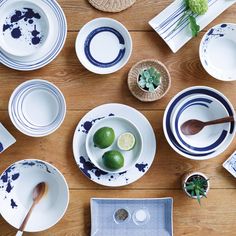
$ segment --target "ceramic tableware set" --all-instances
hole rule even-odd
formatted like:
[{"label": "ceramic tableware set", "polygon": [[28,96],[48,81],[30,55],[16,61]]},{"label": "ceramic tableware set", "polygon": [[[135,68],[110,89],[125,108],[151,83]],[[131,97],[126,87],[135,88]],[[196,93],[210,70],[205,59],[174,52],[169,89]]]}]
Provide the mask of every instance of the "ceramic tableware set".
[{"label": "ceramic tableware set", "polygon": [[[76,163],[83,174],[92,181],[104,186],[117,187],[128,185],[138,180],[148,171],[152,164],[156,153],[156,139],[152,126],[144,115],[135,109],[126,105],[114,103],[100,105],[85,114],[76,127],[73,139],[73,152]],[[67,22],[62,9],[56,0],[0,0],[0,9],[2,13],[0,17],[0,62],[13,69],[25,71],[38,69],[45,66],[53,60],[63,48],[67,33]],[[215,157],[224,151],[231,143],[235,135],[235,121],[214,126],[206,127],[196,135],[186,136],[181,131],[181,125],[191,118],[207,121],[229,116],[235,116],[234,108],[228,99],[220,92],[209,87],[199,86],[185,89],[172,98],[166,109],[163,120],[163,126],[165,137],[172,148],[183,157],[195,160],[203,160]],[[46,183],[45,196],[39,201],[25,226],[25,231],[34,232],[45,230],[57,223],[63,216],[67,208],[69,200],[69,192],[68,185],[64,177],[57,168],[44,161],[35,159],[29,159],[17,162],[8,167],[0,177],[0,198],[1,214],[6,221],[16,228],[20,228],[32,202],[31,194],[33,189],[40,183]],[[172,218],[173,204],[172,198],[158,199],[91,199],[91,206],[92,224],[91,235],[119,235],[126,232],[135,232],[135,235],[143,235],[141,228],[150,235],[159,235],[166,236],[173,235],[173,222]],[[52,134],[62,125],[66,114],[66,101],[60,89],[50,82],[39,79],[34,79],[23,83],[16,88],[11,96],[8,109],[10,118],[15,127],[24,134],[31,137],[42,137]],[[126,65],[132,53],[132,40],[130,34],[123,24],[110,18],[97,18],[84,25],[78,34],[75,45],[76,54],[82,65],[91,72],[98,74],[108,74],[116,72]],[[232,52],[235,47],[235,24],[223,24],[215,26],[203,36],[199,51],[201,63],[207,72],[216,79],[228,81],[235,80],[235,57]],[[185,10],[180,0],[176,0],[149,23],[175,53],[180,48],[191,38],[185,23],[179,25],[177,31],[173,32],[173,21]],[[116,170],[111,170],[100,160],[104,152],[118,149],[117,138],[125,132],[132,133],[135,139],[135,144],[131,151],[121,151],[125,158],[123,167]],[[222,12],[236,1],[215,1],[209,0],[209,10],[206,16],[198,16],[202,29]],[[94,144],[94,136],[97,130],[107,126],[112,127],[115,134],[115,140],[112,145],[102,150],[97,148]],[[0,135],[0,153],[16,141],[8,132],[8,138],[4,140]],[[230,159],[223,166],[231,172],[234,160]],[[7,132],[1,125],[0,130]],[[222,60],[227,50],[227,57]],[[220,48],[216,53],[215,47]]]}]

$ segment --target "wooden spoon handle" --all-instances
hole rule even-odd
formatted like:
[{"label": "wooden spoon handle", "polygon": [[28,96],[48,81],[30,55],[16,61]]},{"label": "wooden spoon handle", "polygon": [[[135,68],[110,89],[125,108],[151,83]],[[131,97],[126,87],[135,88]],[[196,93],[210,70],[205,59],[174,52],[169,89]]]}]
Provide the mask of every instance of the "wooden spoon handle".
[{"label": "wooden spoon handle", "polygon": [[232,122],[234,121],[234,116],[228,116],[230,117],[226,117],[218,119],[211,121],[205,122],[205,127],[207,125],[211,125],[223,123]]},{"label": "wooden spoon handle", "polygon": [[23,232],[28,221],[32,212],[32,211],[36,204],[36,202],[34,201],[29,211],[25,217],[19,229],[19,231],[22,231]]}]

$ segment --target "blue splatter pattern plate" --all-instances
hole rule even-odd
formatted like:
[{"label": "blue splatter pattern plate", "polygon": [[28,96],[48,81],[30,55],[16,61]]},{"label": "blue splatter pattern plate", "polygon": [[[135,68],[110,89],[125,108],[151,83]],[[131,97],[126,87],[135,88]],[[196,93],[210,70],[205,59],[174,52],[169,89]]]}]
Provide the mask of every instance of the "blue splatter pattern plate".
[{"label": "blue splatter pattern plate", "polygon": [[63,175],[52,165],[44,161],[32,159],[28,159],[17,162],[13,164],[4,171],[0,177],[0,212],[3,218],[15,228],[19,228],[30,208],[33,202],[32,197],[32,191],[37,184],[41,182],[46,182],[47,186],[45,194],[38,204],[36,205],[26,226],[25,231],[30,232],[36,232],[48,229],[57,223],[63,216],[68,206],[69,200],[69,191],[67,183]]},{"label": "blue splatter pattern plate", "polygon": [[[76,128],[74,135],[73,142],[73,151],[76,162],[81,171],[90,179],[95,182],[102,185],[107,186],[115,187],[127,185],[132,183],[140,178],[147,172],[151,165],[154,159],[156,152],[156,140],[154,132],[148,120],[140,112],[133,108],[122,104],[105,104],[95,108],[86,114],[81,120]],[[93,165],[88,156],[86,152],[86,148],[85,144],[87,135],[90,129],[95,123],[104,118],[111,116],[118,116],[127,119],[131,122],[137,127],[140,132],[142,136],[143,146],[143,150],[141,155],[136,164],[132,168],[127,171],[119,173],[108,173],[101,170]]]},{"label": "blue splatter pattern plate", "polygon": [[173,236],[173,198],[133,199],[106,199],[92,198],[91,201],[91,236],[109,236],[107,235],[116,236],[130,236],[131,234],[137,236]]},{"label": "blue splatter pattern plate", "polygon": [[23,1],[8,1],[1,10],[2,10],[3,14],[1,14],[0,23],[0,30],[1,35],[0,40],[0,45],[2,49],[6,52],[15,56],[27,56],[36,53],[42,46],[46,41],[48,37],[49,31],[49,23],[48,18],[43,10],[37,2],[29,0]]}]

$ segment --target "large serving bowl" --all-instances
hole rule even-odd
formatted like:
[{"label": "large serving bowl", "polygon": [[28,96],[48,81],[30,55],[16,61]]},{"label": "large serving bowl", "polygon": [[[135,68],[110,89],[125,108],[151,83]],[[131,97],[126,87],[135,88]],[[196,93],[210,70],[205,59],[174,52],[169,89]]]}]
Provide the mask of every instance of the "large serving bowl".
[{"label": "large serving bowl", "polygon": [[173,133],[171,125],[173,118],[174,113],[176,109],[182,101],[188,97],[198,94],[205,95],[212,97],[220,102],[224,106],[227,111],[227,116],[235,116],[235,112],[233,107],[229,100],[221,93],[213,88],[202,86],[197,86],[195,87],[191,87],[186,89],[182,91],[172,98],[167,107],[164,114],[163,123],[163,127],[165,136],[168,142],[173,149],[180,155],[190,159],[197,160],[204,160],[208,159],[213,158],[224,152],[231,143],[235,135],[235,122],[231,122],[230,125],[229,132],[225,140],[223,145],[222,145],[214,151],[210,151],[206,153],[194,153],[187,150],[177,141]]},{"label": "large serving bowl", "polygon": [[212,27],[203,37],[199,49],[200,59],[203,66],[206,71],[212,76],[217,79],[225,81],[231,81],[236,80],[236,58],[235,54],[236,48],[236,24],[230,23],[223,23]]},{"label": "large serving bowl", "polygon": [[[121,117],[111,116],[112,117],[105,118],[95,123],[89,131],[86,140],[86,150],[90,160],[96,167],[106,172],[113,173],[119,173],[124,172],[128,170],[133,167],[137,162],[142,152],[142,147],[143,143],[141,134],[138,129],[133,123],[126,119]],[[115,140],[111,146],[105,149],[100,149],[94,146],[93,137],[96,131],[103,127],[110,127],[114,130],[115,134]],[[117,150],[121,152],[124,157],[124,166],[117,170],[112,170],[108,168],[103,164],[102,157],[104,153],[111,150]],[[129,132],[133,134],[136,140],[135,146],[132,150],[128,151],[123,151],[118,148],[117,144],[117,140],[119,136],[125,132]]]},{"label": "large serving bowl", "polygon": [[99,74],[109,74],[114,72],[122,68],[128,61],[131,55],[132,51],[132,40],[130,35],[127,29],[119,22],[113,19],[109,18],[97,18],[87,23],[79,32],[76,41],[75,47],[78,58],[83,66],[92,72]]},{"label": "large serving bowl", "polygon": [[53,84],[47,81],[43,80],[31,80],[23,83],[16,88],[11,96],[9,103],[8,109],[11,120],[17,129],[23,133],[29,136],[36,137],[40,137],[48,135],[52,133],[58,129],[62,123],[65,117],[66,111],[66,104],[65,99],[61,91]]},{"label": "large serving bowl", "polygon": [[25,231],[34,232],[45,230],[56,224],[63,216],[68,206],[69,200],[69,192],[67,183],[60,171],[50,164],[44,161],[32,159],[18,161],[5,170],[0,177],[0,212],[3,218],[15,228],[19,228],[23,221],[32,204],[32,192],[37,183],[46,182],[47,186],[45,194],[39,203],[35,207],[26,226]]},{"label": "large serving bowl", "polygon": [[214,151],[224,144],[225,140],[226,140],[230,130],[230,123],[225,123],[216,125],[208,126],[201,130],[198,134],[192,135],[184,135],[181,131],[181,125],[185,122],[192,119],[196,119],[205,122],[221,118],[228,116],[228,113],[225,107],[221,102],[214,98],[210,96],[201,94],[197,94],[188,97],[181,102],[179,104],[173,114],[173,118],[171,122],[172,126],[172,130],[175,137],[179,144],[188,151],[194,153],[201,154],[210,152]]}]

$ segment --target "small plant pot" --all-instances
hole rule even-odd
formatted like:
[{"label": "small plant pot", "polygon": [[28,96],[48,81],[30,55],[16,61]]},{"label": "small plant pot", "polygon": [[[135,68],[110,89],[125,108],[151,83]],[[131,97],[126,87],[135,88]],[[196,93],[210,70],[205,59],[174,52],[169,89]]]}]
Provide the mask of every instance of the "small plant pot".
[{"label": "small plant pot", "polygon": [[[186,184],[187,182],[191,182],[191,178],[193,178],[195,176],[199,176],[206,180],[210,179],[204,174],[200,172],[189,172],[191,173],[186,173],[182,178],[182,188],[186,195],[191,198],[193,199],[197,199],[197,196],[191,196],[191,195],[186,189]],[[205,190],[205,194],[207,195],[209,191],[210,187],[210,183],[211,182],[207,181],[207,185]],[[202,198],[203,196],[204,195],[199,196]]]},{"label": "small plant pot", "polygon": [[[143,102],[152,102],[161,99],[169,91],[171,84],[171,79],[170,74],[168,70],[164,64],[157,60],[153,59],[146,59],[148,60],[143,60],[135,64],[130,70],[128,76],[128,85],[129,89],[133,96]],[[154,67],[156,70],[160,72],[161,76],[161,82],[159,86],[157,86],[153,92],[151,92],[147,90],[140,87],[138,83],[140,78],[140,75],[142,71],[152,67]]]}]

